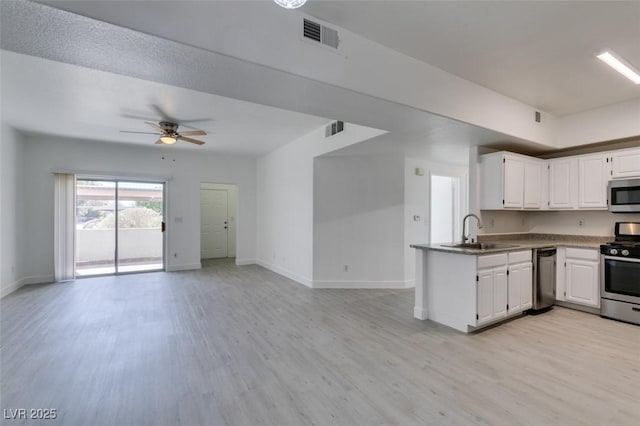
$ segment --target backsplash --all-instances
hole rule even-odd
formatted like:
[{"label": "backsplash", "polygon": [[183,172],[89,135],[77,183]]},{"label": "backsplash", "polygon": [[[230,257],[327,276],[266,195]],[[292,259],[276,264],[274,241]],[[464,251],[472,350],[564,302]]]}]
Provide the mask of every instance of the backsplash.
[{"label": "backsplash", "polygon": [[483,228],[479,230],[478,235],[489,234],[512,233],[524,233],[529,232],[528,212],[520,211],[490,211],[481,211],[480,216],[483,224]]},{"label": "backsplash", "polygon": [[481,217],[484,227],[479,230],[479,235],[511,233],[528,233],[596,236],[610,236],[614,234],[615,223],[621,221],[631,221],[640,222],[640,214],[617,214],[606,211],[595,211],[573,210],[571,211],[481,211]]},{"label": "backsplash", "polygon": [[540,233],[605,236],[610,236],[614,234],[614,227],[616,222],[625,221],[631,221],[640,222],[640,214],[617,214],[606,211],[546,211],[544,212],[534,212],[528,213],[529,228],[529,232]]}]

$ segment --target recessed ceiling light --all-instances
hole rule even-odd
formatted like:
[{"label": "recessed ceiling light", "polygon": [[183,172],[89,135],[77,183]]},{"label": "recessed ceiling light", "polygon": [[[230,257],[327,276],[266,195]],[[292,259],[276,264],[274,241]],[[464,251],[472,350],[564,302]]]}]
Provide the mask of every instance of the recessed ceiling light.
[{"label": "recessed ceiling light", "polygon": [[289,9],[293,9],[298,8],[302,6],[306,3],[307,0],[274,0],[275,3],[284,8]]},{"label": "recessed ceiling light", "polygon": [[629,64],[623,60],[617,57],[610,51],[606,51],[596,56],[601,60],[620,73],[632,81],[636,84],[640,84],[640,73],[636,70]]}]

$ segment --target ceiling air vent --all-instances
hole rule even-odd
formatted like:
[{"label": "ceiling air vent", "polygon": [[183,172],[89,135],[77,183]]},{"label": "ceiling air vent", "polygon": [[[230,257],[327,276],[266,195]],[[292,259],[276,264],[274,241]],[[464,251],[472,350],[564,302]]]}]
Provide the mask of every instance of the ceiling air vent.
[{"label": "ceiling air vent", "polygon": [[327,138],[343,131],[344,131],[344,122],[342,121],[336,121],[326,126],[325,133],[325,137]]},{"label": "ceiling air vent", "polygon": [[336,49],[338,48],[339,42],[338,32],[335,30],[307,19],[303,19],[303,36],[306,38]]}]

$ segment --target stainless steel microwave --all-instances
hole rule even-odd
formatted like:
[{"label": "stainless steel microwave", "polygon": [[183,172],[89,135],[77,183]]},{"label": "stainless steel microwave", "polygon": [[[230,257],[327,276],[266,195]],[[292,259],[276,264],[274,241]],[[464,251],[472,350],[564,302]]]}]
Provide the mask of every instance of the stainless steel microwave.
[{"label": "stainless steel microwave", "polygon": [[609,211],[621,213],[640,212],[640,178],[635,179],[611,180],[608,184],[608,195]]}]

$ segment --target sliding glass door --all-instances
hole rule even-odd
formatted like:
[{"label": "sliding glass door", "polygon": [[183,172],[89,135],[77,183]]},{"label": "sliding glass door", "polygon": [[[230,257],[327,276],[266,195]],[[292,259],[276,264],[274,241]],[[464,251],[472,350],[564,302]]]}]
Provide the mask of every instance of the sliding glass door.
[{"label": "sliding glass door", "polygon": [[76,276],[84,276],[162,270],[164,263],[163,219],[164,203],[164,183],[158,183],[89,179],[78,178],[76,185],[76,247],[75,254]]}]

